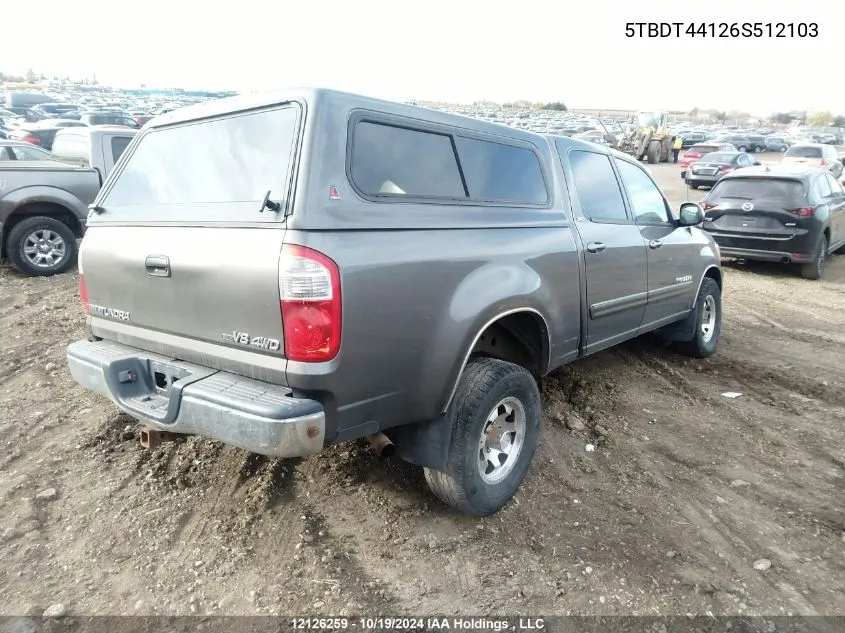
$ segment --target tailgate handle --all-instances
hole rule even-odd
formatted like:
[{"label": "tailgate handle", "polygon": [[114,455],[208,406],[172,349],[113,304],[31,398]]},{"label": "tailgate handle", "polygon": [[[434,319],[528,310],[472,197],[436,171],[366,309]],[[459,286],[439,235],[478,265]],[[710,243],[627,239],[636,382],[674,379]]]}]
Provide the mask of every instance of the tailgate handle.
[{"label": "tailgate handle", "polygon": [[169,258],[165,256],[149,255],[145,261],[145,265],[148,275],[163,277],[171,277],[171,272]]}]

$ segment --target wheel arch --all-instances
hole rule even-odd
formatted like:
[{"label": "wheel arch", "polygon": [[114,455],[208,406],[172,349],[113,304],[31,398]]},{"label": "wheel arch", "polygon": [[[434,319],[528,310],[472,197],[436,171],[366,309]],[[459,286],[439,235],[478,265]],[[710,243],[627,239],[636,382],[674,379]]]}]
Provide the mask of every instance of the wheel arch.
[{"label": "wheel arch", "polygon": [[84,232],[84,228],[74,212],[68,207],[53,201],[32,201],[17,206],[5,219],[0,227],[0,257],[7,257],[7,243],[8,237],[15,225],[27,218],[39,216],[48,217],[58,220],[67,225],[77,238],[81,238]]},{"label": "wheel arch", "polygon": [[[534,362],[537,373],[545,374],[548,369],[551,347],[551,336],[547,321],[540,311],[530,306],[521,306],[495,312],[493,316],[483,320],[479,326],[471,329],[472,335],[460,349],[464,352],[460,364],[450,376],[445,385],[452,385],[439,416],[426,422],[392,427],[385,432],[395,443],[398,457],[416,465],[440,470],[446,465],[453,438],[453,420],[449,410],[470,359],[481,350],[487,355],[491,355],[489,348],[480,348],[479,343],[487,333],[512,330],[521,327],[533,328],[536,346]],[[502,354],[495,357],[512,362],[517,359],[501,358]]]},{"label": "wheel arch", "polygon": [[[475,355],[484,355],[519,364],[538,376],[544,375],[548,369],[551,347],[551,335],[548,323],[539,310],[528,305],[503,311],[488,319],[478,328],[474,328],[475,333],[469,344],[464,347],[465,351],[457,371],[450,379],[451,389],[441,409],[442,414],[447,411],[455,395],[460,380],[470,359]],[[496,351],[497,342],[484,337],[492,337],[499,331],[507,332],[515,338],[528,356],[527,360],[516,357],[512,350],[508,349],[509,343]]]}]

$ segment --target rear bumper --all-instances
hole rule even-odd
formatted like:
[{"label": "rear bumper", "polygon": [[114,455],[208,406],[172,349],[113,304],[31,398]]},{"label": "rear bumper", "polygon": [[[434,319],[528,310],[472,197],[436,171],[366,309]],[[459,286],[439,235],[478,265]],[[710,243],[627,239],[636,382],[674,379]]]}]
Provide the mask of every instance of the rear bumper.
[{"label": "rear bumper", "polygon": [[[811,237],[807,232],[802,232],[791,237],[778,239],[774,238],[752,237],[745,235],[733,235],[716,231],[709,231],[719,246],[722,257],[732,257],[763,261],[791,263],[805,263],[813,259],[813,248],[809,245],[813,244]],[[706,224],[703,229],[708,230]]]},{"label": "rear bumper", "polygon": [[173,359],[110,341],[83,341],[71,343],[67,350],[68,367],[74,380],[83,386],[108,398],[130,416],[154,428],[176,434],[193,434],[209,437],[255,453],[277,457],[296,457],[321,452],[325,441],[325,415],[322,406],[315,400],[294,397],[289,388],[246,378]]},{"label": "rear bumper", "polygon": [[696,175],[688,172],[685,179],[688,184],[703,186],[713,186],[722,176],[721,174],[707,175]]}]

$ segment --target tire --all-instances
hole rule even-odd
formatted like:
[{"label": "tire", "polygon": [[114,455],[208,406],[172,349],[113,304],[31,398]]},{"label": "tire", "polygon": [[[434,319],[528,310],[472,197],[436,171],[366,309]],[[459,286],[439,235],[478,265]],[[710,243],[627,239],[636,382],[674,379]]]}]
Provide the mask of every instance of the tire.
[{"label": "tire", "polygon": [[[55,218],[43,216],[35,216],[26,218],[14,226],[10,232],[6,243],[8,256],[15,268],[28,276],[51,276],[65,272],[77,262],[77,249],[76,238],[69,227]],[[37,251],[43,247],[52,249],[49,255],[45,252],[28,253],[27,251],[33,249]]]},{"label": "tire", "polygon": [[646,154],[647,158],[649,164],[657,164],[660,159],[661,144],[657,141],[651,141],[648,146]]},{"label": "tire", "polygon": [[[526,369],[514,364],[486,357],[471,360],[464,370],[448,413],[452,430],[452,438],[446,467],[442,470],[425,469],[425,479],[432,492],[444,503],[472,516],[488,516],[500,510],[514,495],[527,474],[538,443],[541,414],[540,392],[534,379]],[[515,416],[511,422],[515,431],[507,431],[497,439],[500,443],[504,436],[510,437],[508,444],[517,453],[505,459],[498,474],[491,461],[481,461],[482,450],[489,449],[490,437],[485,438],[491,429],[498,428],[496,422],[509,422],[509,416]],[[481,471],[482,464],[489,470],[484,476]]]},{"label": "tire", "polygon": [[817,280],[821,278],[824,272],[825,265],[828,247],[828,241],[826,236],[822,235],[815,249],[813,261],[801,265],[801,273],[802,277],[809,280]]},{"label": "tire", "polygon": [[737,151],[742,152],[746,152],[746,147],[742,145],[737,148]]},{"label": "tire", "polygon": [[696,301],[696,305],[694,313],[695,333],[693,339],[675,344],[678,351],[685,355],[696,358],[705,358],[715,354],[721,331],[722,314],[721,291],[717,283],[709,277],[704,277]]}]

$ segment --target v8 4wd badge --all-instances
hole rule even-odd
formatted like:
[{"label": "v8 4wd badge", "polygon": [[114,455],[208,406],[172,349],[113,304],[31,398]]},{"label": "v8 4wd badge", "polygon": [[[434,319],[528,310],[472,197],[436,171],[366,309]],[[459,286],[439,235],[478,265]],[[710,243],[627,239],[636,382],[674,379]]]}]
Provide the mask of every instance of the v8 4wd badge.
[{"label": "v8 4wd badge", "polygon": [[249,346],[271,351],[278,351],[281,345],[279,340],[260,336],[251,336],[248,332],[234,331],[231,333],[225,333],[221,334],[222,340],[244,346]]}]

